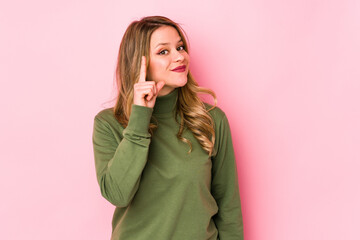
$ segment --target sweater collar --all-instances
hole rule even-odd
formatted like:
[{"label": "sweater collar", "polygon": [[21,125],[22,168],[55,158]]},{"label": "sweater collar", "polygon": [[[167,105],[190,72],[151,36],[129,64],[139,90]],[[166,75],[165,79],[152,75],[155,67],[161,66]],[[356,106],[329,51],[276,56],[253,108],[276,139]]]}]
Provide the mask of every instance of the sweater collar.
[{"label": "sweater collar", "polygon": [[176,107],[176,105],[178,97],[178,88],[175,88],[173,91],[166,95],[162,96],[158,96],[156,99],[155,105],[153,110],[153,114],[156,115],[164,115],[173,114]]}]

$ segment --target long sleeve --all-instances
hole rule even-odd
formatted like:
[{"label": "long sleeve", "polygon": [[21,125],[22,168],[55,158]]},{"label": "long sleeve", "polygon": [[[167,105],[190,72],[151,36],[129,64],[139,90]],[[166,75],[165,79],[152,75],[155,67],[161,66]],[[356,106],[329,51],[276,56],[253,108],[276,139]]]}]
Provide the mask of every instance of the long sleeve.
[{"label": "long sleeve", "polygon": [[214,220],[219,232],[219,240],[243,240],[243,224],[240,200],[238,183],[237,170],[229,124],[225,114],[224,114],[216,130],[216,139],[215,146],[216,152],[212,159],[213,163],[212,174],[212,180],[211,191],[218,205],[218,213],[214,216]]},{"label": "long sleeve", "polygon": [[[97,178],[100,188],[102,196],[114,205],[120,207],[125,207],[130,203],[135,194],[138,189],[142,172],[146,164],[151,137],[148,131],[149,124],[153,109],[136,105],[132,105],[132,110],[128,125],[125,129],[116,129],[122,133],[120,138],[115,136],[113,126],[110,125],[105,118],[98,114],[94,119],[94,124],[92,140]],[[117,128],[121,128],[120,123]]]}]

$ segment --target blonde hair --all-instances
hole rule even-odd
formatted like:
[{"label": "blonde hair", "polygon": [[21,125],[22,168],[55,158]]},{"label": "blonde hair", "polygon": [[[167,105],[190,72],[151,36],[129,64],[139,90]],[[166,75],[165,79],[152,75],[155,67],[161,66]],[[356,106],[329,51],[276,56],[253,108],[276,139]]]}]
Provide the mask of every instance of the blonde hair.
[{"label": "blonde hair", "polygon": [[[118,94],[114,110],[114,114],[116,118],[123,127],[127,126],[131,112],[131,107],[133,103],[133,95],[134,97],[133,86],[138,80],[140,73],[141,56],[146,56],[148,67],[149,59],[150,40],[153,32],[160,27],[165,25],[174,27],[179,34],[184,44],[185,49],[188,53],[188,45],[186,41],[184,33],[179,25],[166,17],[160,16],[143,17],[140,21],[135,21],[130,24],[126,30],[120,45],[118,56],[116,71],[116,79]],[[192,150],[192,145],[190,141],[182,136],[183,131],[187,128],[192,132],[204,150],[211,156],[214,147],[215,137],[214,123],[209,111],[216,107],[216,95],[212,90],[198,86],[197,81],[196,83],[189,70],[187,83],[183,87],[179,88],[176,110],[176,114],[180,116],[180,123],[179,131],[177,135],[178,139],[188,144],[190,147],[189,154]],[[207,110],[205,105],[196,94],[205,93],[212,95],[214,99],[214,106]],[[149,131],[152,135],[157,126],[154,123],[150,123]]]}]

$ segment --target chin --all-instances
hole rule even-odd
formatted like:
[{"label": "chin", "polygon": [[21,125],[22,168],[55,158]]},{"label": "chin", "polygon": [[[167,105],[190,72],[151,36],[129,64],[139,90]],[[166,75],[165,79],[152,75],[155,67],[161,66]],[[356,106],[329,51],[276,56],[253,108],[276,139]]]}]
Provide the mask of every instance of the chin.
[{"label": "chin", "polygon": [[187,83],[187,81],[186,81],[180,86],[182,87],[186,85]]},{"label": "chin", "polygon": [[179,86],[181,87],[186,85],[187,83],[187,79],[188,81],[187,77],[183,78],[182,78],[178,80]]},{"label": "chin", "polygon": [[177,86],[174,87],[182,87],[186,85],[187,83],[187,81],[183,82],[179,82],[177,85]]}]

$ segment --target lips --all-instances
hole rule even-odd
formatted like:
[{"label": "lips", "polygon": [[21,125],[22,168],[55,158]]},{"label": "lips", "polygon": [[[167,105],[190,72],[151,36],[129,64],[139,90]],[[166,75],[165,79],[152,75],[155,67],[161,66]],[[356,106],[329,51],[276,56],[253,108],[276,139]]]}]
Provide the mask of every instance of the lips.
[{"label": "lips", "polygon": [[171,70],[171,71],[180,72],[184,72],[186,69],[186,65],[181,65],[183,66],[179,66]]}]

